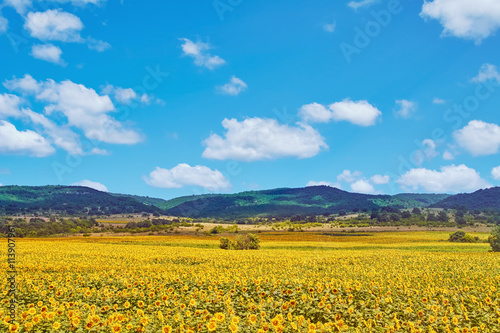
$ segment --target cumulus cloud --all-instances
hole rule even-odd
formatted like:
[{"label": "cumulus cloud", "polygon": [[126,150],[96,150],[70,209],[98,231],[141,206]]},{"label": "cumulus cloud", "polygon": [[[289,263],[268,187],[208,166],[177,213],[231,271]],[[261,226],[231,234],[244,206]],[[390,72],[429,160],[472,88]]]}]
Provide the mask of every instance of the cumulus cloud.
[{"label": "cumulus cloud", "polygon": [[360,126],[370,126],[375,125],[376,120],[382,113],[375,107],[370,104],[366,101],[352,101],[348,99],[343,101],[331,104],[329,107],[332,112],[332,119],[336,121],[347,121]]},{"label": "cumulus cloud", "polygon": [[222,124],[226,131],[224,138],[214,133],[202,143],[206,146],[202,157],[221,160],[230,159],[245,161],[252,161],[272,159],[286,157],[307,158],[315,156],[323,149],[328,148],[322,136],[314,129],[308,125],[302,124],[295,126],[282,125],[273,119],[265,119],[257,118],[250,118],[240,122],[235,119],[224,119]]},{"label": "cumulus cloud", "polygon": [[55,150],[44,137],[35,132],[30,130],[20,131],[12,124],[4,120],[0,120],[0,153],[27,155],[35,157],[45,157],[53,154]]},{"label": "cumulus cloud", "polygon": [[458,145],[474,156],[481,156],[490,155],[498,153],[500,146],[500,127],[496,124],[492,124],[477,120],[472,120],[463,128],[453,132],[453,136]]},{"label": "cumulus cloud", "polygon": [[96,182],[88,180],[84,180],[71,184],[71,186],[80,186],[87,187],[103,192],[108,192],[108,190],[106,186],[98,182]]},{"label": "cumulus cloud", "polygon": [[378,2],[380,0],[363,0],[359,1],[350,1],[348,4],[348,6],[356,10],[359,8],[366,7],[374,4]]},{"label": "cumulus cloud", "polygon": [[36,126],[40,126],[47,137],[51,144],[65,150],[70,154],[75,155],[86,155],[99,154],[104,155],[108,153],[104,150],[95,147],[89,147],[86,149],[83,148],[78,135],[71,130],[68,126],[64,125],[60,126],[43,115],[32,111],[28,109],[25,109],[21,112]]},{"label": "cumulus cloud", "polygon": [[17,117],[21,116],[22,114],[20,110],[21,99],[17,96],[9,94],[0,94],[0,118]]},{"label": "cumulus cloud", "polygon": [[[102,89],[102,94],[113,96],[113,97],[118,103],[128,105],[134,102],[139,102],[143,104],[149,104],[154,97],[145,93],[140,94],[135,91],[131,88],[126,88],[116,87],[109,84]],[[156,102],[160,101],[158,98]]]},{"label": "cumulus cloud", "polygon": [[305,122],[329,122],[330,120],[339,121],[347,121],[360,126],[370,126],[375,125],[377,119],[382,113],[376,108],[366,101],[353,101],[346,99],[341,102],[337,102],[330,105],[328,110],[324,105],[316,103],[308,104],[301,107],[299,111],[299,115]]},{"label": "cumulus cloud", "polygon": [[312,104],[303,105],[299,111],[299,115],[304,121],[309,122],[329,122],[332,118],[332,112],[322,105],[317,103],[310,103]]},{"label": "cumulus cloud", "polygon": [[358,171],[351,172],[350,170],[344,170],[342,173],[337,176],[337,180],[340,182],[344,182],[351,183],[355,181],[360,177],[361,177],[362,173]]},{"label": "cumulus cloud", "polygon": [[25,13],[27,9],[28,8],[32,6],[32,0],[4,0],[4,5],[12,7],[20,14],[22,15],[25,14]]},{"label": "cumulus cloud", "polygon": [[335,188],[342,189],[341,184],[324,181],[309,181],[306,185],[306,187],[317,186],[327,186]]},{"label": "cumulus cloud", "polygon": [[0,34],[2,34],[6,32],[8,28],[8,20],[2,16],[0,14]]},{"label": "cumulus cloud", "polygon": [[20,91],[26,94],[33,94],[38,101],[46,103],[45,111],[48,116],[55,112],[59,112],[66,116],[69,126],[73,126],[82,130],[87,138],[103,142],[115,144],[135,144],[142,141],[142,136],[133,130],[127,129],[118,121],[107,114],[116,109],[108,95],[101,96],[94,90],[68,80],[58,83],[52,80],[36,82],[31,76],[27,75],[24,78],[7,81],[4,84],[8,89]]},{"label": "cumulus cloud", "polygon": [[496,180],[500,180],[500,166],[493,168],[491,172],[492,177]]},{"label": "cumulus cloud", "polygon": [[55,9],[42,12],[32,12],[28,13],[25,21],[24,28],[29,32],[32,37],[42,40],[50,40],[66,42],[81,42],[82,40],[80,33],[84,26],[81,20],[77,16],[59,9]]},{"label": "cumulus cloud", "polygon": [[55,64],[64,65],[64,61],[61,59],[62,51],[60,48],[51,44],[47,44],[43,45],[38,44],[32,46],[32,56],[35,58],[53,63]]},{"label": "cumulus cloud", "polygon": [[480,175],[477,171],[462,164],[458,166],[453,165],[441,167],[440,171],[426,169],[424,168],[412,169],[404,174],[396,181],[408,190],[423,190],[429,192],[442,193],[446,192],[450,193],[465,192],[469,192],[484,188],[492,187],[489,183],[480,177]]},{"label": "cumulus cloud", "polygon": [[500,3],[496,0],[437,0],[431,1],[425,0],[420,15],[421,17],[434,19],[440,22],[444,29],[442,35],[445,36],[453,36],[461,38],[473,40],[478,44],[484,39],[494,34],[500,27]]},{"label": "cumulus cloud", "polygon": [[212,56],[208,51],[212,48],[210,44],[199,41],[195,43],[190,40],[185,38],[179,39],[184,42],[182,45],[183,54],[190,57],[194,59],[194,63],[198,66],[205,67],[212,70],[224,64],[225,64],[225,60],[216,55]]},{"label": "cumulus cloud", "polygon": [[375,193],[375,189],[368,181],[363,179],[359,179],[351,184],[351,189],[353,192],[366,194],[370,194]]},{"label": "cumulus cloud", "polygon": [[401,100],[396,100],[396,104],[397,104],[399,108],[396,112],[396,115],[403,118],[410,118],[411,115],[416,111],[417,107],[416,103],[408,100],[403,99]]},{"label": "cumulus cloud", "polygon": [[223,94],[235,96],[247,89],[247,84],[243,81],[235,76],[232,76],[229,82],[221,86],[217,87],[218,91]]},{"label": "cumulus cloud", "polygon": [[168,188],[180,188],[186,186],[198,186],[214,192],[226,190],[230,188],[231,184],[220,171],[211,169],[205,166],[198,165],[193,167],[187,164],[183,163],[169,169],[165,169],[158,167],[150,173],[148,177],[144,177],[145,182],[153,187]]},{"label": "cumulus cloud", "polygon": [[489,80],[493,80],[498,82],[499,84],[500,82],[500,74],[498,71],[497,67],[491,64],[486,63],[481,66],[478,75],[471,80],[473,82],[484,82]]},{"label": "cumulus cloud", "polygon": [[375,175],[370,178],[370,179],[372,183],[378,185],[385,184],[389,183],[390,179],[390,177],[386,175]]},{"label": "cumulus cloud", "polygon": [[329,33],[333,33],[335,31],[336,27],[336,23],[334,22],[335,23],[325,24],[323,26],[323,30]]}]

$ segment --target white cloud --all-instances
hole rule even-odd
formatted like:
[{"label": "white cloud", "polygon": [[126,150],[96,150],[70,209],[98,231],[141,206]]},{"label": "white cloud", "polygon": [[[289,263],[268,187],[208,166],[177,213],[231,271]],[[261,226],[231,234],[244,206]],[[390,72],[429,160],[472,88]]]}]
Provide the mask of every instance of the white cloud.
[{"label": "white cloud", "polygon": [[360,1],[350,1],[348,4],[348,6],[356,10],[359,8],[369,6],[378,2],[380,0],[362,0]]},{"label": "white cloud", "polygon": [[311,103],[313,104],[308,104],[301,107],[299,111],[299,115],[304,121],[309,122],[329,122],[332,117],[332,112],[328,110],[325,106],[317,103]]},{"label": "white cloud", "polygon": [[396,115],[401,117],[404,118],[408,118],[416,111],[417,107],[416,103],[415,102],[403,99],[404,100],[396,100],[396,104],[400,105],[399,106],[399,110],[396,111]]},{"label": "white cloud", "polygon": [[203,142],[206,147],[202,157],[221,160],[230,159],[245,161],[253,161],[288,157],[307,158],[315,156],[323,149],[328,148],[323,138],[316,130],[309,126],[304,124],[294,127],[279,124],[275,119],[265,119],[257,118],[250,118],[240,122],[235,119],[224,119],[222,123],[223,127],[227,130],[223,137],[213,134]]},{"label": "white cloud", "polygon": [[317,103],[308,104],[301,107],[299,111],[299,115],[305,122],[329,122],[330,120],[339,121],[347,121],[360,126],[371,126],[375,124],[376,120],[382,113],[376,108],[371,105],[366,101],[353,101],[346,99],[341,102],[334,103],[329,106],[329,110],[324,106]]},{"label": "white cloud", "polygon": [[21,99],[17,96],[9,94],[0,94],[0,119],[4,118],[13,117],[18,117],[22,115],[21,111],[20,110]]},{"label": "white cloud", "polygon": [[117,87],[108,84],[108,85],[104,87],[101,91],[102,94],[113,96],[118,103],[128,105],[135,101],[140,102],[144,104],[148,104],[151,102],[152,96],[145,94],[140,95],[135,91],[131,88],[125,88]]},{"label": "white cloud", "polygon": [[49,44],[42,45],[36,44],[38,45],[33,45],[32,50],[32,56],[35,58],[46,61],[56,64],[64,65],[64,61],[61,59],[62,51],[59,47]]},{"label": "white cloud", "polygon": [[474,191],[483,188],[492,187],[488,182],[481,178],[477,171],[462,164],[458,166],[453,165],[441,167],[440,171],[426,169],[422,168],[416,169],[412,169],[404,174],[396,181],[406,189],[408,189],[416,191],[422,189],[429,192],[441,193],[446,192],[453,193]]},{"label": "white cloud", "polygon": [[32,123],[38,126],[41,126],[44,132],[47,136],[52,144],[66,151],[70,154],[75,155],[106,154],[108,153],[106,151],[94,147],[89,151],[85,151],[81,145],[78,135],[72,131],[69,127],[64,125],[60,126],[47,118],[43,115],[24,108],[23,113]]},{"label": "white cloud", "polygon": [[317,186],[329,186],[334,188],[341,189],[341,184],[324,181],[309,181],[306,185],[306,187]]},{"label": "white cloud", "polygon": [[375,175],[370,178],[370,179],[372,183],[378,185],[385,184],[389,183],[390,179],[390,177],[386,175]]},{"label": "white cloud", "polygon": [[491,172],[492,177],[496,180],[500,180],[500,166],[493,168]]},{"label": "white cloud", "polygon": [[182,48],[184,55],[194,58],[194,63],[198,66],[205,67],[209,69],[213,69],[222,65],[225,64],[225,60],[216,55],[217,56],[213,56],[207,52],[212,46],[208,43],[203,43],[199,41],[195,43],[190,40],[185,38],[179,39],[183,41]]},{"label": "white cloud", "polygon": [[232,95],[235,96],[239,94],[243,91],[247,89],[247,84],[243,81],[235,76],[232,76],[229,82],[221,86],[217,87],[217,89],[220,93],[228,95]]},{"label": "white cloud", "polygon": [[[24,15],[27,9],[32,7],[32,0],[4,0],[4,5],[13,7],[19,14]],[[107,1],[108,0],[44,0],[47,2],[66,3],[70,3],[76,6],[83,6],[88,4],[92,4],[99,5]]]},{"label": "white cloud", "polygon": [[375,189],[368,181],[361,179],[360,179],[355,182],[351,184],[351,190],[357,193],[369,194],[374,193],[375,193]]},{"label": "white cloud", "polygon": [[80,19],[76,16],[70,13],[65,12],[58,9],[53,10],[48,10],[44,12],[31,12],[27,14],[26,21],[24,27],[30,34],[33,37],[43,40],[51,40],[67,42],[81,42],[82,40],[80,33],[84,26]]},{"label": "white cloud", "polygon": [[26,12],[27,8],[31,7],[32,5],[32,0],[4,0],[4,5],[12,7],[20,14],[22,15]]},{"label": "white cloud", "polygon": [[133,89],[129,88],[123,89],[125,88],[119,88],[119,87],[115,89],[115,98],[120,102],[124,104],[128,104],[133,100],[137,98],[137,94]]},{"label": "white cloud", "polygon": [[24,78],[7,81],[3,84],[9,89],[13,89],[20,90],[25,93],[35,95],[37,100],[48,104],[45,108],[46,115],[50,115],[54,112],[60,112],[65,115],[68,120],[68,125],[76,127],[82,130],[87,138],[108,143],[117,144],[135,144],[143,140],[141,135],[134,131],[129,129],[125,129],[121,123],[107,114],[116,110],[108,95],[102,96],[98,95],[94,90],[68,80],[58,83],[50,79],[44,82],[35,82],[31,76],[27,75]]},{"label": "white cloud", "polygon": [[435,97],[433,100],[433,104],[445,104],[446,102],[446,100]]},{"label": "white cloud", "polygon": [[332,112],[332,119],[336,121],[347,121],[360,126],[370,126],[375,125],[376,120],[382,113],[376,108],[370,104],[366,101],[357,101],[357,102],[347,99],[343,101],[331,104],[329,107]]},{"label": "white cloud", "polygon": [[344,170],[341,174],[337,176],[337,180],[340,182],[344,182],[351,183],[355,181],[360,177],[361,177],[362,173],[358,171],[351,172],[350,170]]},{"label": "white cloud", "polygon": [[447,150],[447,151],[444,152],[442,158],[445,160],[451,160],[455,159],[455,157],[453,153]]},{"label": "white cloud", "polygon": [[88,180],[84,180],[71,184],[71,186],[80,186],[87,187],[103,192],[108,192],[108,190],[106,186],[98,182],[96,182]]},{"label": "white cloud", "polygon": [[454,132],[453,131],[453,136],[460,147],[464,149],[474,156],[479,156],[490,155],[498,153],[500,146],[500,126],[483,122],[478,120],[472,120],[463,128]]},{"label": "white cloud", "polygon": [[498,71],[497,67],[491,64],[486,64],[482,65],[479,71],[478,75],[471,80],[473,82],[482,82],[490,80],[494,80],[500,83],[500,74]]},{"label": "white cloud", "polygon": [[8,20],[2,16],[0,14],[0,34],[2,34],[6,32],[8,28]]},{"label": "white cloud", "polygon": [[37,94],[40,89],[38,82],[29,75],[25,75],[24,77],[19,79],[15,78],[13,80],[9,80],[5,81],[3,85],[8,89],[11,90],[16,90],[20,91],[25,94]]},{"label": "white cloud", "polygon": [[94,50],[98,52],[102,52],[112,47],[111,46],[109,43],[108,43],[104,41],[98,40],[91,37],[88,37],[86,40],[88,48],[92,50]]},{"label": "white cloud", "polygon": [[334,22],[335,23],[328,24],[324,24],[323,26],[323,30],[327,32],[332,33],[335,31],[336,27],[336,23]]},{"label": "white cloud", "polygon": [[436,142],[431,139],[424,139],[421,144],[427,148],[424,150],[423,151],[425,159],[430,160],[438,156],[439,155],[436,150]]},{"label": "white cloud", "polygon": [[442,35],[445,36],[453,36],[461,38],[473,40],[478,44],[484,39],[495,33],[500,27],[500,2],[496,0],[438,0],[430,1],[424,0],[424,2],[420,16],[424,18],[429,18],[439,20],[444,29]]},{"label": "white cloud", "polygon": [[221,172],[217,170],[213,170],[205,166],[198,165],[193,167],[187,164],[183,163],[171,169],[165,169],[158,167],[150,173],[149,177],[144,177],[145,182],[153,187],[168,188],[180,188],[186,186],[199,186],[213,192],[230,189],[231,185]]},{"label": "white cloud", "polygon": [[14,125],[6,121],[0,120],[0,153],[29,155],[36,157],[45,157],[53,154],[55,150],[48,142],[47,140],[37,133],[30,130],[22,131],[18,131]]}]

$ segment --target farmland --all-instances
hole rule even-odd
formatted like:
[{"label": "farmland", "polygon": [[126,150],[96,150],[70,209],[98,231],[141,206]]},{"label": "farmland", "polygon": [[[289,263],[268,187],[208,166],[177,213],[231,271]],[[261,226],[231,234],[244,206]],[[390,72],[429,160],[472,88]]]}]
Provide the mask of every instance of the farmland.
[{"label": "farmland", "polygon": [[[447,243],[448,232],[423,232],[338,233],[328,232],[261,232],[261,249],[257,251],[226,251],[218,248],[218,236],[195,235],[45,238],[41,239],[17,239],[17,325],[9,324],[6,275],[2,285],[4,298],[0,312],[0,330],[16,332],[302,332],[433,332],[500,332],[500,256],[496,253],[488,253],[489,245],[485,243]],[[2,272],[6,271],[6,253],[2,252]],[[482,239],[488,238],[486,233],[472,233]]]}]

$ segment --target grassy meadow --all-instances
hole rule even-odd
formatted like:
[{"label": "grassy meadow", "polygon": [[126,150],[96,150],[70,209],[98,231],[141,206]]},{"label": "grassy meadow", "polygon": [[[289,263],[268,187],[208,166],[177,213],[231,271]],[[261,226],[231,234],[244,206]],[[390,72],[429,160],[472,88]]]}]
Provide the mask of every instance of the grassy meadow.
[{"label": "grassy meadow", "polygon": [[[446,242],[450,232],[376,232],[343,233],[331,232],[260,232],[261,249],[254,251],[226,251],[218,248],[219,236],[194,235],[50,238],[17,240],[17,306],[16,325],[9,324],[6,253],[2,252],[1,266],[4,281],[2,285],[3,299],[0,311],[0,332],[365,332],[500,332],[500,254],[488,253],[489,245],[485,243],[462,244]],[[482,239],[487,239],[487,233],[472,233]]]}]

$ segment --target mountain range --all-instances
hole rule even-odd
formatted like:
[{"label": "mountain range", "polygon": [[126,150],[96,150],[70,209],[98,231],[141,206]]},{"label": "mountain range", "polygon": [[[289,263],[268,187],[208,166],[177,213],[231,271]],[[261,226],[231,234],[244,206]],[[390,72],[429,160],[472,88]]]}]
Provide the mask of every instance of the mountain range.
[{"label": "mountain range", "polygon": [[353,193],[327,186],[314,186],[302,188],[285,188],[256,191],[250,191],[233,194],[214,194],[186,196],[167,200],[142,196],[101,192],[87,187],[75,186],[1,186],[0,191],[0,214],[12,215],[23,213],[47,212],[74,215],[87,214],[94,215],[148,213],[197,218],[207,217],[231,219],[262,216],[260,217],[278,216],[283,217],[297,215],[316,215],[335,214],[342,211],[350,212],[379,210],[384,207],[407,208],[446,208],[491,209],[500,210],[500,187],[481,190],[468,194],[417,194],[377,195]]}]

